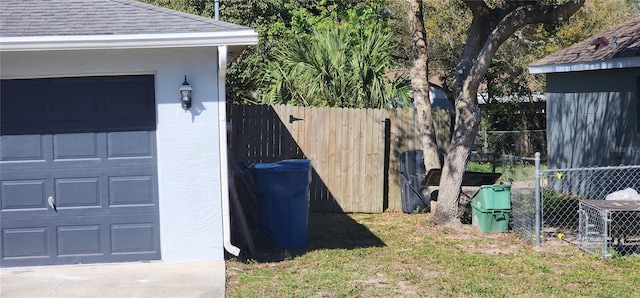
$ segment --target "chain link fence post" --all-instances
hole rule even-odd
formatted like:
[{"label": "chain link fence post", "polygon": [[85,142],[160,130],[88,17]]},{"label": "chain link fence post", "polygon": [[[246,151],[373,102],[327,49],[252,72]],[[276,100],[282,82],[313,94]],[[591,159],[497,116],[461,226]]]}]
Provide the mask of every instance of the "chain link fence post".
[{"label": "chain link fence post", "polygon": [[541,213],[542,210],[540,197],[541,193],[540,172],[541,174],[540,167],[540,152],[536,152],[534,156],[535,160],[535,170],[534,174],[535,180],[534,188],[535,208],[535,245],[538,249],[540,247]]}]

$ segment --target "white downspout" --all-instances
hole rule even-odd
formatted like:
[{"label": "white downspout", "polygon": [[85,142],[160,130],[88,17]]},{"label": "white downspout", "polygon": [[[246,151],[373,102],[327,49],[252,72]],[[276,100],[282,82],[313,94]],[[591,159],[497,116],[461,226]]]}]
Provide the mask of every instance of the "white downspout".
[{"label": "white downspout", "polygon": [[228,178],[229,172],[228,168],[227,135],[226,104],[225,88],[227,65],[227,46],[218,46],[218,107],[219,130],[220,164],[221,197],[222,205],[223,229],[223,244],[225,249],[231,254],[235,256],[239,256],[240,249],[231,243],[229,189]]},{"label": "white downspout", "polygon": [[214,3],[214,18],[215,20],[219,20],[219,0],[215,0]]}]

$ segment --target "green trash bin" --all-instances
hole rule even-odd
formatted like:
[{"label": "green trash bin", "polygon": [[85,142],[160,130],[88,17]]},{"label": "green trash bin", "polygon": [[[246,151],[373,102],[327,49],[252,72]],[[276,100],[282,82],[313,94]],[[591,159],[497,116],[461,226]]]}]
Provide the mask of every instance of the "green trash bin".
[{"label": "green trash bin", "polygon": [[471,200],[472,212],[472,224],[484,233],[498,233],[507,231],[511,212],[510,185],[502,185],[490,185],[482,186],[474,195]]}]

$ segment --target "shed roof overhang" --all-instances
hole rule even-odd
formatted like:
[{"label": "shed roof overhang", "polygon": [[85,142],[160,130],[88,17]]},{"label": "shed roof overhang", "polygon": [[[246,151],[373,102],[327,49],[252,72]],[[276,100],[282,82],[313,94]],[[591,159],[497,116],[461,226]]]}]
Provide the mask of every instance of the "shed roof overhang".
[{"label": "shed roof overhang", "polygon": [[605,60],[581,62],[558,64],[536,65],[530,65],[528,68],[530,73],[535,74],[570,72],[588,71],[597,70],[605,70],[640,67],[640,57],[628,57],[622,58]]}]

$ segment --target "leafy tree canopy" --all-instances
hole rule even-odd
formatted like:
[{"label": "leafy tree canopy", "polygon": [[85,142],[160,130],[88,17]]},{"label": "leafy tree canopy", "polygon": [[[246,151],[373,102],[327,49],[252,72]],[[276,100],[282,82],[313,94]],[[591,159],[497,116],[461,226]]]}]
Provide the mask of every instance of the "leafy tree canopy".
[{"label": "leafy tree canopy", "polygon": [[[483,87],[479,91],[486,97],[486,101],[491,101],[497,98],[513,97],[531,99],[532,93],[544,91],[544,75],[532,75],[528,73],[527,66],[534,61],[622,23],[640,14],[639,0],[587,0],[582,8],[566,22],[558,24],[538,24],[524,27],[502,44],[493,60]],[[428,35],[430,68],[433,75],[438,76],[442,84],[450,90],[454,77],[454,72],[466,39],[467,29],[471,22],[471,13],[461,1],[433,0],[425,2],[425,27]],[[486,0],[490,4],[496,5],[503,0]]]},{"label": "leafy tree canopy", "polygon": [[[316,1],[296,0],[220,0],[220,16],[222,20],[255,28],[259,35],[259,45],[250,47],[229,66],[227,78],[228,100],[234,102],[256,103],[263,101],[264,89],[273,87],[265,84],[265,72],[274,74],[273,63],[282,57],[280,51],[294,40],[307,40],[319,32],[340,28],[348,36],[350,44],[355,44],[363,33],[376,32],[390,35],[390,44],[386,59],[391,59],[388,68],[408,69],[411,59],[411,46],[407,21],[407,6],[405,0],[371,1],[327,0]],[[515,97],[529,99],[533,93],[544,90],[544,76],[528,74],[527,65],[531,62],[621,23],[640,14],[640,0],[587,0],[583,8],[566,23],[559,25],[536,25],[523,28],[501,46],[493,61],[480,92],[490,102],[497,98]],[[428,51],[431,81],[442,85],[453,93],[454,72],[463,48],[472,14],[462,1],[442,0],[423,1],[425,24],[429,46]],[[139,0],[151,4],[214,18],[214,0]],[[491,6],[500,5],[504,0],[484,0]],[[395,73],[401,76],[409,73],[400,71]],[[264,100],[273,101],[273,97]]]},{"label": "leafy tree canopy", "polygon": [[[534,61],[622,23],[640,14],[640,1],[618,0],[587,0],[582,8],[566,22],[558,24],[541,24],[526,26],[521,29],[503,43],[496,54],[479,90],[479,94],[487,104],[482,106],[483,119],[482,124],[484,129],[495,130],[544,129],[537,121],[532,121],[527,117],[521,117],[515,120],[499,102],[510,101],[518,102],[525,101],[533,101],[535,95],[544,91],[545,75],[533,75],[528,72],[527,66]],[[455,70],[460,58],[472,16],[470,10],[460,1],[432,0],[425,2],[425,26],[429,43],[429,59],[431,74],[431,81],[441,84],[453,94],[453,81],[455,77]],[[535,113],[535,107],[520,105]],[[499,1],[485,1],[495,6]]]},{"label": "leafy tree canopy", "polygon": [[[386,1],[363,1],[329,0],[313,1],[301,0],[224,0],[220,2],[220,19],[226,21],[250,27],[255,28],[259,35],[259,45],[250,47],[229,66],[227,77],[227,99],[232,102],[243,102],[256,103],[262,100],[258,91],[265,80],[255,74],[268,67],[273,66],[270,62],[276,60],[281,48],[290,40],[310,38],[317,31],[339,28],[347,33],[354,40],[362,32],[375,32],[390,33],[389,21],[390,17],[386,7]],[[153,4],[214,18],[214,0],[143,0]]]}]

